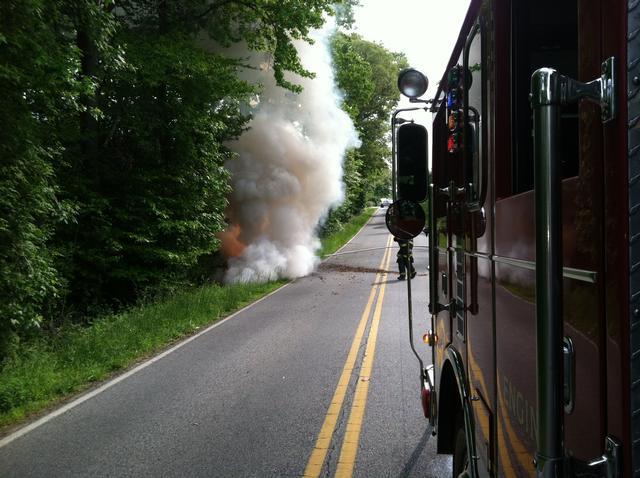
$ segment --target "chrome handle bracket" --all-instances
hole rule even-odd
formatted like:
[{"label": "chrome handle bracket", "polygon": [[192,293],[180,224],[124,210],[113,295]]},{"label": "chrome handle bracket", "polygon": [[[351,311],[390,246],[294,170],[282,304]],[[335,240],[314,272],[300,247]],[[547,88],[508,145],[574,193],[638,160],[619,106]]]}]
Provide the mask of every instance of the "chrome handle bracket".
[{"label": "chrome handle bracket", "polygon": [[437,193],[442,196],[446,196],[448,201],[452,203],[456,202],[460,197],[467,197],[468,193],[468,187],[457,187],[455,183],[452,180],[447,187],[441,188],[436,188]]},{"label": "chrome handle bracket", "polygon": [[580,82],[565,76],[561,76],[560,85],[560,100],[561,104],[569,104],[574,103],[581,99],[586,99],[594,102],[600,105],[601,109],[601,118],[603,123],[608,123],[617,117],[617,109],[616,100],[617,94],[616,87],[617,83],[616,78],[616,61],[615,57],[610,57],[601,64],[601,77],[587,83]]},{"label": "chrome handle bracket", "polygon": [[447,304],[444,304],[437,302],[434,304],[429,304],[429,312],[434,315],[439,313],[440,312],[445,311],[449,311],[454,314],[456,310],[456,306],[454,301],[451,302]]},{"label": "chrome handle bracket", "polygon": [[607,123],[616,118],[618,113],[617,102],[617,92],[618,84],[616,72],[617,62],[615,57],[610,57],[601,64],[601,76],[590,82],[584,83],[563,75],[558,74],[554,69],[543,68],[534,73],[533,78],[531,100],[532,106],[568,105],[584,99],[597,103],[601,108],[601,118],[603,123]]},{"label": "chrome handle bracket", "polygon": [[582,478],[593,477],[616,478],[622,478],[622,446],[617,440],[610,436],[605,437],[605,450],[602,456],[589,462],[583,462],[574,459],[570,459],[571,473],[568,475]]}]

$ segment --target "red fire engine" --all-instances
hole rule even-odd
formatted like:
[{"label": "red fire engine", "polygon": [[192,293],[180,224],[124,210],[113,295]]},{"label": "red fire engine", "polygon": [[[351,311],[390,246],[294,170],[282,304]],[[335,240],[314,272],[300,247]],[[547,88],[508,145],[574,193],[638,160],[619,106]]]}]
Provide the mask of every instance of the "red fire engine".
[{"label": "red fire engine", "polygon": [[416,124],[400,125],[394,113],[394,202],[386,216],[392,233],[405,241],[423,231],[418,204],[426,205],[429,236],[429,313],[431,329],[424,339],[432,345],[433,365],[420,369],[425,412],[434,428],[439,453],[453,454],[454,476],[640,476],[640,93],[640,0],[557,0],[553,1],[473,0],[435,98],[425,101],[426,79],[416,70],[404,71],[398,85],[418,108],[427,107],[433,114],[430,175],[426,158],[426,129]]}]

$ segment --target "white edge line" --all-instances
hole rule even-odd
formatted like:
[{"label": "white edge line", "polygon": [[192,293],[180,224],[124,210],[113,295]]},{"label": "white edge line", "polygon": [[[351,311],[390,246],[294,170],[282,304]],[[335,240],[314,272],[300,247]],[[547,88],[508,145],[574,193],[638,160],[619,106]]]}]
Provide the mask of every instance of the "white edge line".
[{"label": "white edge line", "polygon": [[[277,289],[228,316],[216,322],[210,326],[196,334],[185,339],[181,342],[167,350],[153,357],[130,370],[116,377],[94,390],[83,395],[78,398],[12,433],[0,440],[0,448],[5,446],[24,435],[92,398],[154,363],[201,336],[230,319],[250,308],[274,294],[280,291],[293,282],[288,282]],[[355,238],[376,215],[374,212],[367,221],[351,239],[336,251],[340,251],[355,239]],[[329,259],[332,256],[328,256],[325,260]]]},{"label": "white edge line", "polygon": [[290,281],[275,290],[228,316],[218,321],[196,334],[185,339],[181,342],[167,350],[153,357],[130,370],[116,377],[94,390],[85,394],[24,427],[12,433],[0,440],[0,448],[25,435],[31,431],[85,402],[154,363],[220,325],[278,292],[290,284]]}]

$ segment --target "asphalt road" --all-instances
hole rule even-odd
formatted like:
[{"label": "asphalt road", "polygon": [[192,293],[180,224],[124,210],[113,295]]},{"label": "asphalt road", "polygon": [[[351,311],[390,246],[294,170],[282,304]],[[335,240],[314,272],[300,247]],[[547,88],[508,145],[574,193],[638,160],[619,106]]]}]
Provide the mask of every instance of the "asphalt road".
[{"label": "asphalt road", "polygon": [[[435,440],[421,411],[419,392],[419,367],[408,346],[406,282],[397,281],[394,242],[388,262],[389,276],[383,276],[380,269],[389,235],[384,224],[384,210],[380,210],[358,236],[338,255],[323,263],[313,275],[296,281],[88,399],[17,438],[0,447],[0,477],[276,477],[303,476],[308,465],[331,404],[368,302],[371,306],[360,344],[355,346],[353,373],[346,372],[344,399],[329,434],[329,442],[320,472],[321,476],[334,476],[339,463],[348,463],[342,451],[350,436],[356,464],[339,472],[358,477],[450,477],[450,458],[435,455]],[[418,349],[428,363],[430,354],[420,339],[427,328],[425,303],[427,287],[425,237],[419,237],[414,252],[418,276],[412,281],[415,330]],[[360,429],[354,408],[363,412]],[[377,293],[369,301],[372,289]]]}]

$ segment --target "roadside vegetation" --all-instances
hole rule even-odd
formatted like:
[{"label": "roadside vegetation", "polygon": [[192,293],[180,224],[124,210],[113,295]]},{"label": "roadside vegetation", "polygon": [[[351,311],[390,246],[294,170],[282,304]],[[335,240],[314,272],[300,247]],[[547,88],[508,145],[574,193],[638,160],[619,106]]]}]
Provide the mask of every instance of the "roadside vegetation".
[{"label": "roadside vegetation", "polygon": [[171,343],[215,322],[281,286],[285,281],[262,284],[210,285],[178,293],[164,300],[151,304],[138,306],[122,313],[101,317],[88,327],[68,324],[56,330],[55,335],[45,335],[24,345],[14,357],[0,370],[0,426],[8,425],[22,419],[30,413],[38,411],[68,395],[82,390],[120,370],[157,352]]},{"label": "roadside vegetation", "polygon": [[291,41],[308,38],[310,30],[321,27],[329,14],[335,14],[340,27],[331,44],[336,80],[344,98],[343,105],[357,128],[362,145],[346,153],[344,168],[345,199],[318,228],[325,255],[334,251],[367,221],[361,212],[389,194],[387,119],[398,98],[394,85],[398,71],[407,66],[406,58],[349,32],[355,0],[326,0],[278,2],[259,0],[251,2],[196,0],[177,2],[150,0],[3,0],[0,4],[0,226],[0,426],[11,423],[93,383],[271,291],[282,283],[225,287],[219,283],[226,265],[217,234],[225,229],[230,183],[225,163],[235,156],[224,144],[242,134],[249,120],[245,106],[259,96],[262,86],[244,81],[244,56],[248,50],[270,53],[272,72],[278,84],[293,94],[301,89],[287,72],[309,78]]},{"label": "roadside vegetation", "polygon": [[376,207],[369,207],[362,213],[354,217],[347,223],[343,225],[341,229],[322,239],[322,246],[319,253],[320,257],[325,258],[335,252],[353,237],[368,221],[377,209]]},{"label": "roadside vegetation", "polygon": [[[262,284],[208,285],[176,293],[165,299],[132,308],[125,312],[100,317],[87,327],[69,323],[57,329],[54,334],[43,335],[24,344],[0,371],[0,427],[14,424],[70,395],[78,392],[158,352],[171,344],[212,324],[284,285],[286,280]],[[322,239],[321,257],[333,253],[351,239],[372,216],[377,208],[368,208],[365,212],[352,219],[339,231]]]},{"label": "roadside vegetation", "polygon": [[332,211],[323,227],[323,231],[330,233],[339,229],[341,224],[353,216],[362,213],[363,207],[377,205],[382,197],[391,197],[390,155],[390,132],[388,120],[399,99],[396,86],[398,73],[409,66],[406,57],[402,54],[389,51],[379,44],[365,40],[356,33],[337,32],[332,38],[331,49],[336,72],[336,81],[344,96],[343,109],[350,115],[362,143],[360,147],[347,152],[344,163],[345,199],[341,206]]},{"label": "roadside vegetation", "polygon": [[337,82],[344,95],[343,108],[349,113],[358,131],[362,146],[347,152],[344,165],[345,201],[331,212],[318,231],[322,238],[342,229],[344,223],[389,193],[387,118],[399,96],[393,87],[398,70],[406,66],[405,58],[349,32],[357,0],[326,0],[279,2],[260,0],[252,2],[193,0],[183,2],[111,0],[3,0],[0,6],[0,159],[0,366],[26,344],[69,323],[86,326],[100,317],[179,290],[209,283],[221,277],[225,264],[217,234],[225,229],[229,174],[224,165],[235,158],[224,143],[241,135],[249,119],[243,106],[260,94],[261,85],[242,80],[246,49],[270,53],[275,80],[294,94],[301,87],[286,79],[285,72],[314,76],[303,68],[291,39],[306,39],[311,29],[321,27],[329,14],[336,14],[340,27],[331,44]]}]

